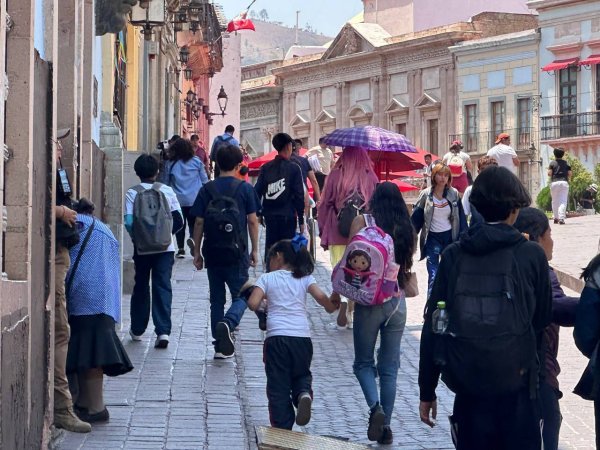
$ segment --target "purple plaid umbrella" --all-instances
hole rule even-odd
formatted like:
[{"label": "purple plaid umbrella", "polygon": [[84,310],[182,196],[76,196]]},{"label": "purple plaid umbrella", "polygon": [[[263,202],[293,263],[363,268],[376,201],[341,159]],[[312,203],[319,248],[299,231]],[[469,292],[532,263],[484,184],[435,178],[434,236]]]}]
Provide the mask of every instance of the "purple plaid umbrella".
[{"label": "purple plaid umbrella", "polygon": [[365,126],[363,127],[356,127],[336,129],[325,137],[325,143],[335,146],[346,147],[358,147],[370,151],[397,152],[407,152],[416,153],[417,149],[413,145],[405,136],[380,128],[372,126]]}]

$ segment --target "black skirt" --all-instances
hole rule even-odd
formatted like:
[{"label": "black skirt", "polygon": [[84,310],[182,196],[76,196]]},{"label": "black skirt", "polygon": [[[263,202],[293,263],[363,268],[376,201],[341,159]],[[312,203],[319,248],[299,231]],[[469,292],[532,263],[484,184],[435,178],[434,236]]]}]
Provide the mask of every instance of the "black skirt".
[{"label": "black skirt", "polygon": [[94,368],[102,368],[105,375],[110,376],[116,376],[124,374],[132,370],[133,366],[122,344],[115,331],[115,323],[113,317],[103,314],[98,315],[70,316],[69,321],[71,329],[71,334],[68,349],[66,369],[68,374],[81,373]]}]

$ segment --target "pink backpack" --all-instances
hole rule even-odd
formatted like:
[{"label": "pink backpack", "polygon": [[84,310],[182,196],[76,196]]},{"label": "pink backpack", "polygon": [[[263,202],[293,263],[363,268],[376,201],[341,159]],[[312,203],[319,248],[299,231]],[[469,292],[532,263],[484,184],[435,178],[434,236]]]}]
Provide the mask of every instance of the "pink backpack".
[{"label": "pink backpack", "polygon": [[374,224],[369,216],[365,215],[367,226],[359,231],[350,241],[341,260],[334,268],[332,274],[332,285],[334,291],[362,305],[378,305],[383,303],[385,299],[397,295],[400,291],[397,280],[399,266],[395,261],[393,239],[381,229]]}]

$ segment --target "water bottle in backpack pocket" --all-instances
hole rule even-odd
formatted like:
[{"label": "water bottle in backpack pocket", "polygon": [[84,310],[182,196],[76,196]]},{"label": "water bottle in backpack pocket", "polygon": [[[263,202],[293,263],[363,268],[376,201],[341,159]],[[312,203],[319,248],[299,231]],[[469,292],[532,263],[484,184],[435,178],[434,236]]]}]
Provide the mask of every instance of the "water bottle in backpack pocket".
[{"label": "water bottle in backpack pocket", "polygon": [[207,206],[204,217],[204,235],[202,252],[208,266],[232,266],[240,264],[246,252],[246,247],[241,228],[239,217],[239,208],[236,200],[237,194],[244,182],[236,179],[231,188],[234,192],[229,195],[224,195],[218,192],[214,180],[204,186],[211,198]]},{"label": "water bottle in backpack pocket", "polygon": [[380,305],[387,299],[400,293],[397,279],[399,266],[395,261],[393,239],[377,226],[362,228],[350,241],[341,260],[335,267],[332,273],[332,283],[334,291],[362,305]]},{"label": "water bottle in backpack pocket", "polygon": [[155,183],[148,189],[141,185],[137,185],[132,188],[137,194],[134,201],[133,208],[133,212],[132,237],[136,251],[139,255],[160,253],[167,251],[172,242],[172,237],[173,219],[168,201],[165,194],[161,191],[162,183]]}]

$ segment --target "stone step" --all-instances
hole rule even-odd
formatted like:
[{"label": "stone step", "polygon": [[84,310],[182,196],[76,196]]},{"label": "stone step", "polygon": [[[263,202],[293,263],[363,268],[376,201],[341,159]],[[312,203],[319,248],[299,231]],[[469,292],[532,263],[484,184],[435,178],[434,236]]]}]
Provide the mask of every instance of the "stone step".
[{"label": "stone step", "polygon": [[259,450],[312,450],[316,449],[323,450],[363,450],[371,448],[362,444],[357,444],[333,437],[317,436],[311,435],[304,433],[269,427],[257,426],[255,427],[257,443]]}]

